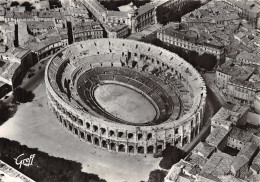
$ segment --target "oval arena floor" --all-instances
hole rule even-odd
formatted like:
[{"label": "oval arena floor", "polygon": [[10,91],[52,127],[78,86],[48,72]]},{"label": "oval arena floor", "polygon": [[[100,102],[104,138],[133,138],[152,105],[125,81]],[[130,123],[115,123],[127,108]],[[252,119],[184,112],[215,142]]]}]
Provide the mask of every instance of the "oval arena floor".
[{"label": "oval arena floor", "polygon": [[140,93],[130,88],[121,85],[115,84],[103,84],[105,85],[98,86],[94,92],[94,95],[96,100],[102,108],[116,117],[129,122],[134,123],[142,123],[152,121],[156,116],[156,111],[154,107],[150,101],[144,96]]}]

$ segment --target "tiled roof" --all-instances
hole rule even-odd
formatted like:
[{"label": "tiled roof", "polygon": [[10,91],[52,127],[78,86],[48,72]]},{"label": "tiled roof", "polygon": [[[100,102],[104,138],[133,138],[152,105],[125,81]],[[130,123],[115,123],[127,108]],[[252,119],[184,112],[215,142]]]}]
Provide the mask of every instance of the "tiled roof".
[{"label": "tiled roof", "polygon": [[229,137],[233,138],[237,140],[245,143],[250,141],[252,137],[252,134],[244,130],[240,129],[237,127],[233,127],[229,135]]},{"label": "tiled roof", "polygon": [[214,151],[215,147],[212,146],[205,142],[199,142],[196,146],[192,151],[193,153],[197,153],[197,154],[201,155],[206,158]]},{"label": "tiled roof", "polygon": [[194,165],[196,165],[200,167],[203,167],[207,161],[207,158],[203,157],[202,156],[195,153],[194,153],[190,155],[188,159],[188,162]]},{"label": "tiled roof", "polygon": [[251,169],[252,168],[257,171],[260,171],[260,153],[258,153],[254,159],[252,163]]},{"label": "tiled roof", "polygon": [[243,156],[247,158],[249,161],[258,149],[258,146],[251,142],[247,142],[243,148],[241,149],[237,155],[238,156]]},{"label": "tiled roof", "polygon": [[249,161],[246,157],[242,156],[236,156],[234,159],[233,163],[231,165],[232,167],[235,171],[236,172],[240,170],[243,166],[249,162]]},{"label": "tiled roof", "polygon": [[217,70],[218,71],[225,74],[232,76],[230,77],[239,78],[245,80],[249,78],[249,76],[251,76],[255,70],[255,67],[251,66],[243,65],[245,66],[236,65],[232,63],[228,63],[228,64],[225,63],[221,65]]},{"label": "tiled roof", "polygon": [[44,40],[40,42],[33,41],[28,43],[25,47],[32,50],[37,52],[38,51],[50,45],[60,42],[61,40],[60,36],[53,36],[55,37],[51,37],[47,38]]},{"label": "tiled roof", "polygon": [[230,167],[233,161],[233,157],[225,153],[213,153],[213,154],[203,167],[201,171],[201,173],[205,173],[213,175],[213,176],[226,175],[230,173]]},{"label": "tiled roof", "polygon": [[229,131],[221,127],[216,127],[210,134],[206,139],[206,142],[215,147],[217,147],[220,143],[225,137],[226,135],[227,137],[228,132]]},{"label": "tiled roof", "polygon": [[127,18],[128,17],[128,13],[119,11],[107,11],[107,16],[110,17],[108,16],[114,17],[112,16],[117,17],[126,17]]},{"label": "tiled roof", "polygon": [[260,89],[260,83],[259,81],[255,82],[253,82],[245,80],[238,78],[232,78],[230,81],[230,83],[244,87],[250,88],[252,89],[256,89],[254,90],[259,91]]},{"label": "tiled roof", "polygon": [[53,21],[28,21],[27,24],[29,29],[43,29],[54,28],[55,26],[55,25]]}]

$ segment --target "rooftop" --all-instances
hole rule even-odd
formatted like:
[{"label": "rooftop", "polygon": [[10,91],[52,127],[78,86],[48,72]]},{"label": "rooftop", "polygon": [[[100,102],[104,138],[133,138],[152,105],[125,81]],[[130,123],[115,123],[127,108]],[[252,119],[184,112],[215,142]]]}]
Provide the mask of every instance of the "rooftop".
[{"label": "rooftop", "polygon": [[126,28],[127,28],[129,27],[125,24],[103,24],[103,25],[107,31],[108,30],[110,32],[116,32]]},{"label": "rooftop", "polygon": [[250,141],[252,137],[252,134],[244,130],[240,129],[237,127],[233,127],[229,135],[229,137],[233,138],[242,142],[245,143]]},{"label": "rooftop", "polygon": [[215,150],[215,147],[212,146],[205,142],[199,142],[196,146],[192,151],[192,153],[195,153],[202,156],[206,158],[208,158],[211,153]]},{"label": "rooftop", "polygon": [[26,48],[37,52],[38,51],[46,47],[55,43],[57,43],[61,41],[61,37],[59,36],[55,36],[51,37],[48,37],[45,39],[39,42],[37,42],[35,38],[32,42],[28,42],[25,46]]},{"label": "rooftop", "polygon": [[234,159],[233,157],[225,153],[220,153],[216,152],[218,153],[213,153],[213,154],[203,167],[201,171],[201,173],[205,173],[213,175],[213,176],[226,175],[230,173],[230,167]]},{"label": "rooftop", "polygon": [[211,125],[216,125],[217,122],[217,125],[227,126],[230,127],[232,123],[231,119],[230,121],[230,116],[238,116],[240,113],[232,111],[229,110],[229,109],[222,107],[211,119]]},{"label": "rooftop", "polygon": [[28,28],[31,29],[43,29],[54,28],[55,26],[55,25],[54,21],[28,21],[27,24]]},{"label": "rooftop", "polygon": [[236,59],[239,60],[244,60],[249,61],[253,63],[258,63],[259,65],[260,61],[260,54],[254,53],[256,52],[252,53],[249,53],[245,51],[243,51],[238,54]]},{"label": "rooftop", "polygon": [[251,169],[252,168],[257,171],[260,171],[260,153],[258,153],[254,159],[252,163]]},{"label": "rooftop", "polygon": [[219,41],[215,39],[212,35],[208,34],[205,30],[201,30],[200,28],[196,26],[190,27],[186,27],[182,26],[181,28],[176,27],[176,26],[177,25],[172,23],[167,25],[163,28],[161,30],[162,33],[171,37],[172,37],[186,41],[197,44],[209,46],[216,48],[223,48],[224,45]]},{"label": "rooftop", "polygon": [[232,77],[233,78],[238,78],[242,80],[246,80],[252,75],[255,70],[255,68],[254,66],[242,65],[244,66],[234,64],[232,63],[225,63],[220,66],[218,66],[220,67],[216,70],[222,73],[226,74]]},{"label": "rooftop", "polygon": [[194,165],[200,166],[198,167],[202,167],[204,166],[208,159],[198,154],[194,153],[193,153],[185,160]]},{"label": "rooftop", "polygon": [[228,133],[229,131],[221,127],[216,127],[216,129],[212,131],[208,137],[206,138],[206,142],[215,147],[217,147],[225,137]]},{"label": "rooftop", "polygon": [[251,13],[256,15],[256,14],[260,13],[260,6],[259,2],[252,0],[245,0],[241,1],[235,0],[226,0],[233,4],[242,9],[249,11]]}]

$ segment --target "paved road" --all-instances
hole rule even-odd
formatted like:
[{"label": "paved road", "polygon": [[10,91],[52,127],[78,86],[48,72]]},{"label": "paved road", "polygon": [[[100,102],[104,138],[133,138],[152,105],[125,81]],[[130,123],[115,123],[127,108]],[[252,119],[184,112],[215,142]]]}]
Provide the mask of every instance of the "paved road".
[{"label": "paved road", "polygon": [[[28,73],[27,75],[26,75],[20,87],[26,89],[28,91],[33,91],[35,89],[43,82],[44,78],[44,74],[45,68],[47,63],[51,57],[51,56],[48,57],[42,60],[31,68],[35,70],[34,74],[31,78],[27,78]],[[11,92],[7,94],[8,98],[4,99],[5,97],[2,98],[1,100],[2,100],[6,103],[8,103],[12,102],[13,98],[13,92]],[[41,66],[41,69],[39,69],[39,66]]]}]

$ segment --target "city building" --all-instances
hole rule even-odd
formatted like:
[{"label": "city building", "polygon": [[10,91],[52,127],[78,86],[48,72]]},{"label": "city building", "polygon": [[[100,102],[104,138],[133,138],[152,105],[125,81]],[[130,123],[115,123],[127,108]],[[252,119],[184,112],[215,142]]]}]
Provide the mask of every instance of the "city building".
[{"label": "city building", "polygon": [[131,29],[132,33],[141,31],[142,30],[146,27],[157,22],[156,19],[156,4],[152,2],[146,4],[137,8],[131,3],[128,5],[131,7],[129,11],[125,12],[121,11],[112,11],[108,10],[103,6],[96,0],[81,0],[80,2],[86,6],[89,11],[93,14],[95,18],[101,22],[103,24],[109,23],[112,25],[121,24],[125,24],[127,25],[129,29]]},{"label": "city building", "polygon": [[224,2],[231,7],[233,7],[238,13],[241,17],[242,18],[244,18],[248,20],[252,26],[259,29],[260,27],[260,4],[258,1],[254,0],[245,0],[241,1],[235,0],[223,0],[223,2]]},{"label": "city building", "polygon": [[230,174],[231,170],[231,164],[233,163],[234,159],[234,157],[225,153],[219,152],[215,152],[217,153],[213,153],[213,154],[206,163],[201,170],[200,174],[205,176],[209,175],[217,177],[219,176],[226,175]]},{"label": "city building", "polygon": [[234,159],[233,163],[231,165],[231,174],[237,178],[241,178],[244,179],[248,172],[249,168],[249,166],[252,162],[254,158],[258,152],[258,146],[250,142],[247,142],[243,148],[242,148]]},{"label": "city building", "polygon": [[187,50],[199,52],[197,53],[201,54],[206,53],[211,54],[217,57],[217,59],[221,59],[224,55],[224,45],[213,37],[213,36],[205,32],[199,32],[190,27],[186,29],[176,29],[176,25],[170,24],[169,24],[157,31],[157,38],[161,40],[163,42],[169,45],[180,47]]},{"label": "city building", "polygon": [[114,24],[106,23],[108,24],[103,24],[104,27],[107,33],[107,37],[112,38],[127,38],[125,37],[129,36],[130,31],[129,30],[128,26],[125,24]]},{"label": "city building", "polygon": [[[83,141],[94,146],[113,152],[144,155],[160,153],[169,144],[173,145],[180,148],[189,143],[199,134],[201,127],[202,116],[204,112],[206,88],[200,74],[191,65],[175,54],[161,48],[142,42],[125,39],[114,39],[94,39],[78,42],[66,47],[56,54],[50,61],[46,67],[45,79],[50,110],[55,114],[59,123],[71,133]],[[104,81],[120,83],[126,86],[130,84],[131,89],[137,89],[149,97],[158,109],[156,113],[161,113],[157,116],[152,118],[152,122],[137,123],[132,118],[121,119],[100,109],[92,96],[88,94],[100,83]],[[84,112],[84,107],[88,107],[88,112]],[[156,73],[160,70],[160,75]],[[102,119],[98,115],[102,114]],[[171,85],[175,88],[170,89]],[[66,86],[69,80],[70,84]],[[167,80],[167,84],[163,80]]]},{"label": "city building", "polygon": [[214,147],[218,150],[221,150],[225,148],[227,141],[228,136],[226,135],[230,132],[222,127],[216,127],[209,135],[206,139],[205,142]]},{"label": "city building", "polygon": [[24,77],[29,68],[38,62],[37,58],[34,57],[30,50],[21,48],[14,48],[14,47],[10,49],[5,53],[1,55],[1,62],[2,64],[0,68],[0,81],[12,86],[12,89],[14,89],[20,85],[21,84]]},{"label": "city building", "polygon": [[36,35],[45,33],[49,32],[47,31],[55,28],[55,24],[54,21],[42,21],[44,22],[38,21],[29,21],[31,22],[27,22],[27,25],[30,32],[34,35]]},{"label": "city building", "polygon": [[72,34],[74,42],[82,41],[83,40],[99,38],[103,38],[103,29],[100,24],[100,23],[93,21],[88,21],[86,22],[81,22],[77,24],[73,25],[72,32]]},{"label": "city building", "polygon": [[212,146],[205,142],[199,142],[192,151],[192,153],[197,154],[205,158],[209,158],[213,153],[215,151],[215,147]]},{"label": "city building", "polygon": [[260,153],[258,153],[252,162],[252,166],[251,164],[250,168],[252,170],[253,174],[260,174]]},{"label": "city building", "polygon": [[237,104],[231,109],[229,109],[222,107],[211,119],[211,131],[218,127],[222,127],[229,131],[230,129],[231,131],[232,126],[237,125],[243,125],[246,123],[246,119],[249,108],[248,106],[244,106]]},{"label": "city building", "polygon": [[246,145],[246,143],[251,141],[252,135],[252,133],[250,133],[237,127],[233,127],[229,135],[228,136],[227,146],[228,146],[235,149],[239,150],[243,149]]}]

